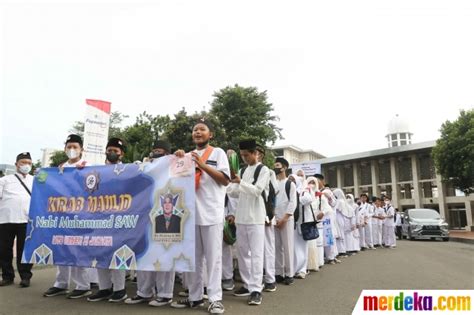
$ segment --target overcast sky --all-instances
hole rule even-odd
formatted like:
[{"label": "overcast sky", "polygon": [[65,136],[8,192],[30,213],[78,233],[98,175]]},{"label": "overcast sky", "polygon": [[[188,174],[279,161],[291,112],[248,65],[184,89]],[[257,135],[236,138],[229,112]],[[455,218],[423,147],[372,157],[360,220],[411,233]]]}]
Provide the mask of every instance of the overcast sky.
[{"label": "overcast sky", "polygon": [[34,161],[41,158],[41,148],[61,148],[73,122],[84,118],[86,97],[111,101],[112,108],[134,118],[143,111],[155,114],[174,114],[184,105],[189,113],[209,107],[213,92],[229,85],[256,86],[260,91],[267,90],[286,139],[276,144],[293,144],[305,149],[313,149],[327,156],[346,154],[387,147],[385,137],[388,121],[397,113],[411,123],[415,142],[435,140],[442,121],[456,119],[460,110],[474,107],[474,1],[437,0],[349,1],[185,1],[167,0],[115,4],[111,1],[86,1],[81,4],[33,1],[6,1],[0,8],[0,163],[11,163],[19,152],[31,151]]}]

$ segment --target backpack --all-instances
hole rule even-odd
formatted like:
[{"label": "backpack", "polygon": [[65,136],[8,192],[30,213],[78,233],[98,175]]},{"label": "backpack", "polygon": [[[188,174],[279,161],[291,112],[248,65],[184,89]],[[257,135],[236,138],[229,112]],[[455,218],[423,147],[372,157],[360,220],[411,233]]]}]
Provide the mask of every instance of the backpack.
[{"label": "backpack", "polygon": [[[300,197],[297,191],[296,194],[296,202],[297,200],[296,207],[294,213],[294,218],[295,222],[297,221],[299,217],[299,213]],[[290,195],[291,183],[293,183],[289,180],[287,180],[285,184],[285,189],[288,200],[290,200]]]},{"label": "backpack", "polygon": [[[261,195],[263,199],[265,206],[266,214],[271,222],[272,218],[273,220],[275,210],[276,198],[276,194],[275,189],[270,180],[269,187],[269,194],[267,198],[265,190],[263,190]],[[259,164],[256,169],[254,175],[254,180],[252,184],[255,185],[258,179],[261,170],[264,166],[263,164]],[[242,178],[247,168],[247,166],[245,166],[245,167],[241,169],[241,175],[240,177]]]}]

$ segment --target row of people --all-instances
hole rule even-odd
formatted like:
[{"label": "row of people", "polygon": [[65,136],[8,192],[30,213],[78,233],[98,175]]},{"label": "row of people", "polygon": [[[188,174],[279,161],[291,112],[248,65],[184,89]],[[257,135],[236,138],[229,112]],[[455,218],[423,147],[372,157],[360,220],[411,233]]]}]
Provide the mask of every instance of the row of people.
[{"label": "row of people", "polygon": [[[260,305],[262,301],[262,291],[275,292],[277,282],[292,286],[295,277],[304,280],[309,270],[317,271],[326,262],[333,264],[341,262],[339,258],[382,243],[390,247],[394,246],[394,237],[388,232],[393,216],[393,209],[386,200],[385,208],[381,207],[380,200],[375,201],[376,206],[368,205],[366,195],[361,196],[361,205],[357,207],[351,195],[345,196],[341,189],[332,190],[325,186],[324,176],[318,174],[311,176],[288,176],[289,162],[283,158],[276,158],[273,170],[263,165],[265,150],[253,140],[243,141],[239,144],[241,158],[245,166],[239,171],[230,169],[227,154],[221,149],[208,145],[213,136],[213,126],[208,120],[201,119],[193,126],[192,137],[197,148],[190,153],[196,165],[196,197],[195,238],[196,272],[180,274],[183,286],[188,290],[180,294],[188,297],[172,302],[176,276],[174,272],[159,272],[137,271],[137,294],[129,298],[125,289],[125,272],[121,270],[110,270],[76,267],[57,266],[56,282],[43,295],[47,297],[68,294],[68,298],[74,299],[86,297],[92,302],[105,300],[135,304],[146,302],[153,306],[164,306],[169,304],[176,308],[194,308],[204,305],[204,296],[209,300],[208,312],[213,313],[224,313],[222,290],[233,291],[235,296],[247,297],[248,305]],[[69,160],[59,167],[87,167],[87,162],[82,159],[83,143],[79,135],[69,135],[64,148]],[[106,151],[107,164],[121,163],[125,149],[123,141],[115,138],[109,140]],[[164,141],[157,141],[153,147],[150,162],[171,153],[170,145]],[[32,180],[22,165],[32,163],[20,155],[17,161],[18,173],[24,174],[23,183],[17,182],[15,186],[26,184],[31,188]],[[224,224],[235,227],[237,241],[233,246],[223,242]],[[303,225],[313,222],[320,237],[305,241]],[[243,286],[235,289],[232,251],[236,252],[239,273]],[[13,260],[2,253],[3,280],[8,280],[8,268],[3,269],[3,261]],[[93,295],[90,289],[90,283],[98,283],[100,289]],[[27,212],[23,204],[23,227],[26,232]],[[379,221],[388,231],[380,238]],[[174,153],[180,157],[185,155],[185,151],[179,150]],[[73,292],[67,292],[71,281],[74,286]],[[22,277],[31,278],[31,270],[29,276],[25,273]],[[13,212],[19,210],[11,206]]]}]

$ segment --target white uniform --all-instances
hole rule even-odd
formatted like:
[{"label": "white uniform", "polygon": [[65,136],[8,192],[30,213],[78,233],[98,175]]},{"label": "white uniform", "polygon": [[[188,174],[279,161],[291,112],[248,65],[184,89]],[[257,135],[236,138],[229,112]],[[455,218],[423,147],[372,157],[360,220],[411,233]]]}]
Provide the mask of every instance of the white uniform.
[{"label": "white uniform", "polygon": [[[265,233],[264,256],[264,265],[265,275],[264,279],[265,283],[275,283],[275,267],[276,263],[275,252],[275,218],[271,218],[273,219],[265,225]],[[269,180],[265,189],[265,195],[268,199],[270,187],[270,183],[271,183],[277,194],[278,190],[278,184],[276,178],[275,172],[273,170],[269,170],[270,173]]]},{"label": "white uniform", "polygon": [[[338,235],[336,228],[336,218],[334,209],[332,208],[336,206],[336,199],[330,189],[324,188],[320,197],[316,198],[316,204],[318,208],[324,215],[323,220],[323,231],[324,253],[327,260],[334,260],[337,254],[338,254],[337,247],[335,240]],[[325,234],[324,228],[330,230],[329,237]],[[321,207],[319,207],[319,203],[321,203]]]},{"label": "white uniform", "polygon": [[[306,190],[301,192],[300,198],[299,215],[294,232],[294,268],[295,274],[302,273],[306,274],[308,262],[308,242],[304,240],[302,235],[301,228],[301,224],[304,222],[311,222],[314,221],[313,216],[312,204],[314,201],[314,194],[310,191]],[[303,210],[304,212],[304,221],[303,220]]]},{"label": "white uniform", "polygon": [[240,184],[232,184],[229,190],[229,194],[233,197],[238,197],[238,202],[236,214],[236,218],[238,259],[240,275],[246,289],[251,292],[261,292],[263,288],[262,284],[263,278],[264,251],[265,235],[265,221],[266,213],[264,201],[261,195],[269,180],[270,174],[269,169],[265,166],[262,167],[257,181],[254,186],[254,174],[259,163],[247,167],[241,179]]},{"label": "white uniform", "polygon": [[[380,245],[384,244],[383,243],[383,224],[384,220],[378,218],[374,220],[376,220],[376,224],[375,233],[373,233],[374,237],[374,243]],[[385,212],[383,208],[379,207],[378,206],[375,210],[375,216],[379,217],[383,217],[385,216]]]},{"label": "white uniform", "polygon": [[387,205],[386,207],[385,205],[386,218],[384,221],[384,238],[383,238],[385,246],[393,247],[396,246],[395,235],[394,226],[395,228],[395,223],[394,218],[395,214],[395,210],[391,205]]},{"label": "white uniform", "polygon": [[[54,284],[54,287],[62,289],[68,289],[70,277],[75,284],[75,290],[90,290],[90,282],[98,282],[97,270],[92,268],[77,267],[63,266],[57,266],[56,280]],[[67,162],[62,165],[64,168],[75,167],[82,164],[87,165],[85,161],[81,159],[77,163],[71,164]]]},{"label": "white uniform", "polygon": [[294,226],[295,224],[293,215],[297,204],[297,195],[295,183],[290,182],[289,197],[287,194],[286,187],[288,179],[278,180],[278,188],[279,192],[277,196],[275,215],[277,221],[282,219],[288,213],[290,216],[285,226],[279,229],[276,227],[275,232],[276,270],[276,274],[285,277],[292,277],[295,275],[294,264]]},{"label": "white uniform", "polygon": [[368,204],[366,203],[362,203],[358,208],[356,212],[357,214],[357,223],[359,226],[359,244],[361,248],[366,248],[367,246],[365,239],[366,233],[365,235],[365,230],[367,219],[367,208]]},{"label": "white uniform", "polygon": [[[233,245],[229,245],[223,242],[222,249],[222,280],[228,280],[233,279],[234,275],[233,260]],[[227,206],[225,208],[225,216],[233,215],[235,218],[235,213],[238,202],[238,199],[228,196]]]},{"label": "white uniform", "polygon": [[367,204],[366,209],[366,220],[367,224],[365,228],[365,241],[368,248],[374,248],[373,234],[372,225],[374,213],[374,209],[373,205],[369,204]]},{"label": "white uniform", "polygon": [[[205,282],[204,275],[204,264],[206,264],[207,270],[207,291],[210,303],[222,300],[222,289],[221,285],[222,275],[222,253],[224,210],[225,203],[226,187],[218,183],[209,175],[203,171],[201,176],[199,188],[196,191],[196,217],[195,240],[196,248],[195,252],[196,262],[196,271],[193,273],[189,273],[189,301],[198,301],[203,299],[203,290]],[[230,178],[230,169],[226,153],[220,148],[214,148],[207,161],[206,164],[221,172]],[[194,150],[201,156],[204,154],[205,150]]]}]

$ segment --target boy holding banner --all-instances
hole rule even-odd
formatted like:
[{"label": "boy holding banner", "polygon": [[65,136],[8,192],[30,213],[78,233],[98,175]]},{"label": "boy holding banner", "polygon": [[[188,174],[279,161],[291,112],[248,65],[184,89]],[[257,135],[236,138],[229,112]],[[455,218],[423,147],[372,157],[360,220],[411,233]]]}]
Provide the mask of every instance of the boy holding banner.
[{"label": "boy holding banner", "polygon": [[[203,294],[204,281],[203,270],[205,260],[207,268],[207,289],[209,304],[208,311],[213,314],[221,314],[225,311],[222,301],[222,289],[221,285],[222,275],[222,250],[224,211],[226,188],[230,179],[230,173],[229,164],[226,153],[220,148],[214,148],[208,144],[213,136],[213,127],[210,121],[201,118],[194,125],[192,135],[196,148],[191,154],[196,165],[196,222],[195,237],[196,249],[195,253],[196,261],[196,271],[189,274],[189,298],[172,303],[173,308],[194,308],[204,305]],[[175,154],[179,157],[185,156],[184,150],[178,150]]]},{"label": "boy holding banner", "polygon": [[[74,290],[68,295],[68,298],[73,299],[77,299],[89,296],[92,292],[90,290],[90,282],[91,278],[88,268],[81,267],[61,266],[57,266],[57,271],[56,280],[53,286],[46,291],[43,295],[49,297],[66,294],[68,293],[69,280],[71,277],[76,286]],[[67,161],[59,166],[60,170],[71,167],[75,167],[82,170],[88,163],[82,159],[83,149],[83,142],[81,137],[72,133],[67,138],[64,151],[68,157]]]}]

